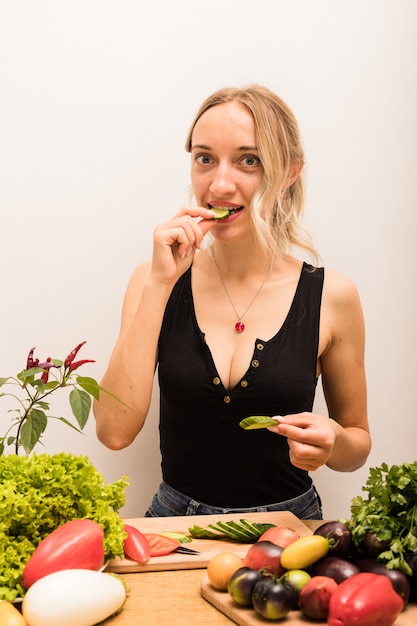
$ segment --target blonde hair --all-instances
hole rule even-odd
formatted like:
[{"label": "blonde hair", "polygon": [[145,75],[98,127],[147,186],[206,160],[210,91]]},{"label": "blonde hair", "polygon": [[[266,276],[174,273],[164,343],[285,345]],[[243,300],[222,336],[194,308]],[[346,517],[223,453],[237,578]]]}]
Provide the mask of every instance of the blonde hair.
[{"label": "blonde hair", "polygon": [[252,205],[252,226],[261,245],[275,254],[286,256],[294,247],[303,248],[317,263],[319,256],[312,243],[310,236],[301,225],[304,207],[304,183],[301,173],[304,162],[304,153],[301,143],[298,124],[294,115],[287,105],[275,94],[263,86],[253,85],[242,88],[226,87],[215,92],[202,103],[190,127],[185,146],[187,151],[191,152],[193,130],[200,117],[209,109],[220,104],[236,101],[247,107],[254,118],[256,141],[264,173],[262,182],[255,194]]}]

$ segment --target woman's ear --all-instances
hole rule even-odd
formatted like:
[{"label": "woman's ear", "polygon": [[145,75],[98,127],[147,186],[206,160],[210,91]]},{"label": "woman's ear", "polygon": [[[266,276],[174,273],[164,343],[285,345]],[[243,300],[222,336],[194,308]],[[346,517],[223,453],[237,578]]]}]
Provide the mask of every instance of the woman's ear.
[{"label": "woman's ear", "polygon": [[300,174],[302,170],[304,165],[304,161],[302,159],[300,160],[295,162],[292,167],[291,169],[291,173],[290,177],[288,181],[288,187],[291,187],[297,179]]}]

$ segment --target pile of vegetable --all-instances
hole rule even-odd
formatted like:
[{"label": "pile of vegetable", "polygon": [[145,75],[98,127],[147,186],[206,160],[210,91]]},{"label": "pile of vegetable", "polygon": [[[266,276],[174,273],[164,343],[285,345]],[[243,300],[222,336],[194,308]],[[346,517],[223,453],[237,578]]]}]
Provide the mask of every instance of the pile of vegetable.
[{"label": "pile of vegetable", "polygon": [[400,570],[390,570],[375,559],[365,558],[353,541],[350,528],[339,519],[321,524],[312,535],[300,536],[290,529],[279,527],[269,529],[249,548],[244,559],[233,561],[229,552],[219,553],[209,562],[206,573],[209,582],[216,590],[228,593],[236,607],[252,609],[265,620],[275,621],[284,619],[291,611],[298,610],[308,620],[323,620],[330,626],[391,626],[409,601],[411,580]]},{"label": "pile of vegetable", "polygon": [[0,562],[0,600],[14,601],[16,597],[23,597],[26,591],[22,584],[22,576],[25,565],[41,541],[58,527],[68,521],[83,518],[96,521],[103,528],[104,536],[103,540],[105,560],[124,556],[123,543],[126,535],[118,511],[125,503],[125,488],[128,484],[127,478],[123,477],[114,483],[104,484],[103,476],[85,456],[77,456],[66,452],[53,455],[43,454],[28,456],[9,455],[0,457],[0,551],[2,555]]}]

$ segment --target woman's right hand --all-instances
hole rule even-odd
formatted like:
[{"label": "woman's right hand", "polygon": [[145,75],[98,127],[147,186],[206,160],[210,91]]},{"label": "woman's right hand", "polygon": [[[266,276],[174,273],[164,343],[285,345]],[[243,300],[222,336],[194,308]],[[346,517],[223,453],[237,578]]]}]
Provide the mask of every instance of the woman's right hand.
[{"label": "woman's right hand", "polygon": [[159,280],[168,284],[174,282],[190,267],[195,252],[200,249],[204,236],[208,232],[215,222],[212,211],[203,207],[184,207],[168,222],[158,225],[154,231],[153,245],[152,272],[157,275]]}]

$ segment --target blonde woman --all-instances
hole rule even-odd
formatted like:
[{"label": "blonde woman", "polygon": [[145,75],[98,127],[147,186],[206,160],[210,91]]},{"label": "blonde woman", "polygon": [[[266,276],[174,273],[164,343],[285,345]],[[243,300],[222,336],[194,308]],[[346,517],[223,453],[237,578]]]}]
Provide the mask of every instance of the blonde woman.
[{"label": "blonde woman", "polygon": [[[322,518],[320,499],[309,474],[324,464],[337,471],[353,471],[365,463],[371,446],[367,415],[366,380],[364,365],[364,321],[359,297],[353,282],[334,271],[318,267],[318,256],[301,223],[304,194],[302,176],[304,157],[297,122],[289,108],[278,96],[262,86],[220,89],[204,102],[191,125],[185,147],[191,154],[191,182],[196,203],[180,209],[171,219],[155,228],[152,260],[142,264],[133,272],[124,300],[120,333],[101,385],[123,400],[130,409],[105,394],[94,404],[98,439],[109,448],[120,449],[129,445],[141,431],[149,409],[156,367],[160,386],[160,436],[163,480],[146,514],[152,516],[207,514],[234,512],[290,510],[301,519]],[[248,432],[239,427],[240,420],[253,415],[272,416],[277,425]],[[321,378],[329,415],[312,413],[317,382]],[[295,256],[295,249],[308,255],[312,264]]]}]

